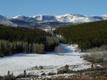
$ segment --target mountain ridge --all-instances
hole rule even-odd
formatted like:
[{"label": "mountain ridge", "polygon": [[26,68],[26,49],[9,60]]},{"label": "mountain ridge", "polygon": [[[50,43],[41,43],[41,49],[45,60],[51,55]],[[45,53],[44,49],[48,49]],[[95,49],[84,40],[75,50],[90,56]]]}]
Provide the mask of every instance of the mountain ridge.
[{"label": "mountain ridge", "polygon": [[79,14],[66,14],[64,15],[55,16],[51,15],[44,15],[30,16],[21,16],[7,17],[0,15],[0,24],[12,26],[16,27],[18,26],[23,27],[27,27],[31,28],[29,27],[36,28],[34,27],[44,28],[49,26],[56,27],[62,26],[70,23],[71,24],[76,24],[90,22],[98,21],[103,20],[107,20],[107,15],[99,16],[86,16]]}]

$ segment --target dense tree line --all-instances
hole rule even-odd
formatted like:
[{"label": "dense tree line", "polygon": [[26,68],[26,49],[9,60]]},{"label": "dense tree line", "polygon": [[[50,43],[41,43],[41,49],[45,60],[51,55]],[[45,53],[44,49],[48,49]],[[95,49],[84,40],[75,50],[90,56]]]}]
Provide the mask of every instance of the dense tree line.
[{"label": "dense tree line", "polygon": [[74,43],[78,44],[82,51],[86,50],[90,48],[97,47],[99,47],[103,45],[107,45],[107,22],[106,20],[104,21],[100,21],[88,23],[79,24],[77,25],[70,25],[62,28],[58,28],[55,32],[55,33],[60,34],[64,37],[65,41],[65,42],[70,43]]},{"label": "dense tree line", "polygon": [[56,37],[51,35],[51,34],[40,29],[27,29],[29,28],[12,27],[0,25],[0,56],[13,55],[11,54],[18,53],[23,53],[21,52],[26,53],[45,53],[45,51],[50,51],[54,50],[55,46],[57,46],[59,42],[57,38]]},{"label": "dense tree line", "polygon": [[25,28],[15,27],[17,28],[13,27],[12,27],[0,25],[0,39],[4,40],[15,41],[26,41],[32,43],[32,42],[36,42],[40,43],[43,42],[43,41],[46,36],[50,36],[50,34],[45,32],[46,31],[43,31],[39,29],[31,29]]}]

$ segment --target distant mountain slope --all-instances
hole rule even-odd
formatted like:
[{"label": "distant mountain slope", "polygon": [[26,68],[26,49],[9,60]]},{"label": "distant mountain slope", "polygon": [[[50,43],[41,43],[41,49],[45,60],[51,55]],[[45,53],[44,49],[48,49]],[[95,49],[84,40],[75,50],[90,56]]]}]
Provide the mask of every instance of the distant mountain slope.
[{"label": "distant mountain slope", "polygon": [[16,27],[18,25],[14,23],[9,20],[8,18],[1,15],[0,16],[0,24],[3,24],[9,26],[10,25]]},{"label": "distant mountain slope", "polygon": [[86,23],[81,24],[77,25],[73,25],[65,26],[66,27],[56,29],[55,33],[56,32],[58,34],[62,35],[64,37],[65,41],[65,42],[69,43],[73,43],[78,44],[81,49],[84,50],[95,47],[99,47],[103,45],[107,45],[107,20],[103,21],[101,21]]},{"label": "distant mountain slope", "polygon": [[44,28],[49,26],[54,27],[59,27],[70,23],[71,24],[76,24],[90,22],[98,21],[103,20],[107,20],[107,16],[106,15],[102,16],[86,16],[78,14],[64,14],[66,15],[56,16],[46,15],[32,16],[20,16],[10,17],[0,16],[0,24],[8,25],[12,26],[16,26],[14,27],[18,26],[22,27],[35,28],[35,27]]}]

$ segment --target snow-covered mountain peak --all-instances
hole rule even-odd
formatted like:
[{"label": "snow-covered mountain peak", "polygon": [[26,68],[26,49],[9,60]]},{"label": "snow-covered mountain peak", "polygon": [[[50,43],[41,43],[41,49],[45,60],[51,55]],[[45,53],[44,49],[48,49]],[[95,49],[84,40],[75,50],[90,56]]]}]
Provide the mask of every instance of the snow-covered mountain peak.
[{"label": "snow-covered mountain peak", "polygon": [[82,17],[86,17],[84,15],[76,14],[66,14],[63,16],[73,16]]},{"label": "snow-covered mountain peak", "polygon": [[107,14],[105,15],[100,16],[103,17],[104,20],[107,20]]},{"label": "snow-covered mountain peak", "polygon": [[14,23],[9,20],[8,17],[7,17],[0,15],[0,24],[7,25],[8,26],[12,26],[17,27],[17,24]]},{"label": "snow-covered mountain peak", "polygon": [[25,16],[15,16],[13,17],[12,18],[12,19],[16,19],[23,20],[26,18],[29,18]]},{"label": "snow-covered mountain peak", "polygon": [[11,17],[11,18],[16,19],[20,16],[13,16],[15,17]]},{"label": "snow-covered mountain peak", "polygon": [[71,23],[69,22],[74,23],[87,22],[89,21],[87,16],[85,16],[78,14],[67,14],[60,16],[56,16],[57,20],[60,22],[66,22],[66,23],[68,22]]},{"label": "snow-covered mountain peak", "polygon": [[55,16],[51,15],[43,15],[29,16],[20,16],[22,15],[11,17],[7,17],[0,15],[0,24],[10,25],[13,26],[17,26],[15,25],[23,27],[30,27],[28,26],[33,27],[42,27],[40,26],[44,27],[49,25],[52,26],[62,26],[66,24],[73,23],[77,24],[80,23],[90,22],[102,20],[107,20],[107,15],[99,16],[86,16],[79,14],[66,14],[64,15]]}]

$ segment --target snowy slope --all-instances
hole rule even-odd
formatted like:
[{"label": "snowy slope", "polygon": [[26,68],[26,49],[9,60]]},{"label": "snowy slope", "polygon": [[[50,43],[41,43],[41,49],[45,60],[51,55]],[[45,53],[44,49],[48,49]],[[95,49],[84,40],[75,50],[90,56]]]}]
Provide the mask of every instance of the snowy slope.
[{"label": "snowy slope", "polygon": [[101,17],[105,20],[107,20],[107,15],[102,15]]},{"label": "snowy slope", "polygon": [[[39,66],[47,66],[48,68],[56,66],[56,67],[50,70],[50,69],[48,70],[47,68],[48,73],[49,72],[52,70],[57,70],[57,68],[63,66],[67,64],[70,65],[75,65],[82,64],[82,66],[86,63],[88,62],[84,61],[81,57],[80,59],[80,53],[78,52],[72,52],[72,50],[76,49],[71,45],[65,45],[61,44],[61,46],[65,49],[66,47],[66,50],[64,50],[68,52],[62,52],[60,53],[61,52],[58,53],[54,52],[50,54],[21,54],[15,55],[11,57],[0,58],[0,75],[4,75],[6,74],[8,70],[12,72],[14,72],[15,75],[17,75],[21,73],[23,73],[23,71],[27,69],[31,69],[32,67]],[[85,65],[84,68],[88,68],[90,66]],[[84,69],[81,67],[81,66],[77,68],[79,69]],[[32,70],[31,71],[29,70],[30,72],[34,72]],[[36,72],[34,70],[35,74]]]},{"label": "snowy slope", "polygon": [[27,27],[31,28],[29,27],[38,27],[43,28],[44,26],[48,27],[47,26],[57,27],[55,26],[64,26],[65,24],[74,23],[76,24],[81,23],[90,22],[102,20],[107,20],[107,16],[106,15],[100,16],[86,16],[78,14],[67,14],[58,16],[48,15],[44,15],[30,16],[21,16],[9,17],[9,18],[2,16],[0,16],[0,24],[9,25],[14,26]]},{"label": "snowy slope", "polygon": [[[37,22],[42,22],[40,23],[49,22],[57,22],[70,23],[68,22],[73,23],[77,23],[86,22],[90,22],[98,20],[98,17],[100,16],[95,16],[97,17],[93,16],[88,17],[90,16],[86,16],[78,14],[64,14],[66,15],[57,16],[43,15],[30,17],[22,16],[16,16],[11,19],[15,19],[20,20],[27,22],[31,22],[35,20]],[[99,20],[103,20],[103,18],[99,18]]]},{"label": "snowy slope", "polygon": [[[97,21],[97,19],[93,17],[83,16],[85,15],[73,14],[64,14],[66,15],[58,16],[56,17],[58,21],[62,22],[66,22],[67,24],[67,22],[74,23],[79,23],[90,22]],[[101,18],[100,20],[102,20]]]},{"label": "snowy slope", "polygon": [[[63,23],[61,24],[66,23],[76,23],[74,24],[89,22],[97,21],[102,20],[106,20],[106,19],[103,15],[102,17],[100,16],[86,16],[78,14],[67,14],[58,16],[45,15],[41,15],[37,16],[39,15],[35,16],[28,17],[26,16],[16,16],[11,18],[11,21],[15,22],[12,20],[17,20],[15,21],[19,20],[20,21],[29,23],[29,24],[30,26],[34,26],[39,25],[41,28],[41,26],[45,26],[52,25],[50,26],[55,25],[55,26],[57,25],[52,23],[57,23],[58,26],[59,24]],[[33,25],[30,24],[31,22]],[[18,25],[18,24],[16,21],[17,25]]]},{"label": "snowy slope", "polygon": [[12,26],[16,27],[17,26],[14,22],[13,24],[10,20],[7,20],[9,19],[1,15],[0,16],[0,24],[7,25],[8,26]]}]

